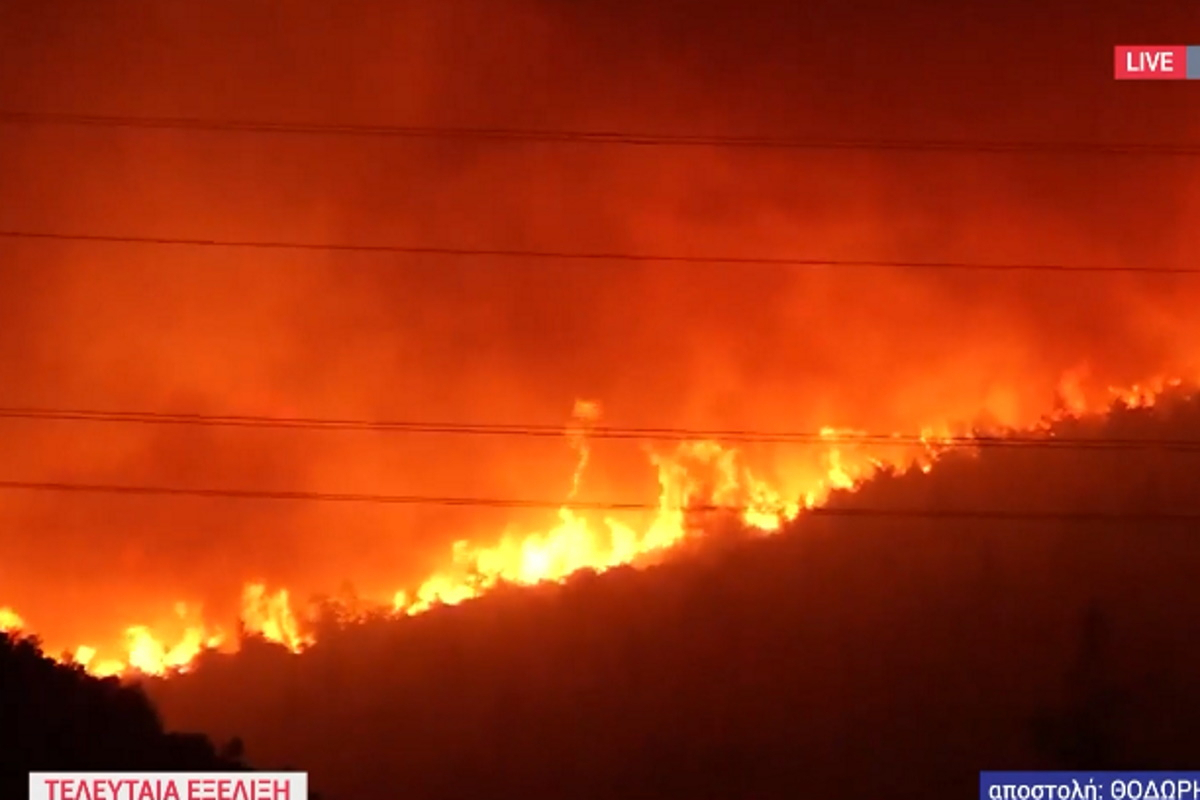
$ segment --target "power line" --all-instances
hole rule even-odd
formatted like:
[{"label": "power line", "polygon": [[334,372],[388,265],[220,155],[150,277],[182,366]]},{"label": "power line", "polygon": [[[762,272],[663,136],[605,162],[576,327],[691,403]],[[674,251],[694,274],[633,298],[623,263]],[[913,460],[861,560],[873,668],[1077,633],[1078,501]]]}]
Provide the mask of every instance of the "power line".
[{"label": "power line", "polygon": [[329,136],[599,145],[770,149],[781,150],[976,153],[1029,153],[1071,155],[1134,155],[1168,157],[1188,157],[1200,155],[1199,145],[1180,143],[1139,143],[1067,141],[1015,141],[820,139],[790,137],[686,134],[655,134],[615,131],[571,129],[532,129],[485,127],[307,123],[185,117],[98,115],[0,110],[0,123],[12,125],[61,126],[288,135]]},{"label": "power line", "polygon": [[[487,497],[338,493],[295,490],[252,490],[74,483],[0,480],[0,490],[43,492],[204,498],[387,505],[413,505],[481,508],[554,510],[565,508],[580,511],[657,511],[659,503],[598,501],[594,502],[558,501]],[[980,519],[1022,521],[1125,521],[1200,522],[1200,513],[1181,512],[1023,511],[996,509],[948,509],[820,507],[804,511],[804,515],[835,517],[943,519]],[[685,512],[737,513],[749,510],[744,506],[698,504],[678,509]]]},{"label": "power line", "polygon": [[604,439],[678,442],[708,440],[744,443],[783,444],[898,446],[910,447],[937,446],[1036,448],[1076,450],[1128,450],[1161,449],[1187,452],[1200,450],[1200,440],[1135,438],[1062,438],[1046,436],[957,435],[940,437],[909,434],[883,434],[860,432],[769,431],[750,429],[703,429],[679,427],[619,427],[587,425],[452,423],[382,420],[281,417],[254,415],[211,415],[179,413],[0,407],[0,419],[87,422],[116,424],[167,425],[268,429],[287,429],[439,435],[556,438],[572,435],[585,435],[590,439]]},{"label": "power line", "polygon": [[1094,273],[1200,275],[1200,268],[1149,266],[1142,267],[1045,263],[987,263],[959,261],[811,258],[785,258],[711,255],[645,254],[622,252],[592,252],[486,248],[458,248],[386,244],[316,243],[276,240],[246,240],[118,235],[0,230],[0,238],[15,239],[209,248],[343,252],[473,258],[491,258],[562,261],[663,263],[810,268],[824,267],[1007,272],[1048,272],[1074,274]]}]

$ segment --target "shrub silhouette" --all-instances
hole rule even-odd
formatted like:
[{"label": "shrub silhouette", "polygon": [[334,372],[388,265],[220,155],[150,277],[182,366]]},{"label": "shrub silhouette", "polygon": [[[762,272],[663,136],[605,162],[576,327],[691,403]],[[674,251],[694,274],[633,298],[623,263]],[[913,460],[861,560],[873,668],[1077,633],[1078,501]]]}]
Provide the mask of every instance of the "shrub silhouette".
[{"label": "shrub silhouette", "polygon": [[81,667],[61,664],[44,655],[37,639],[0,633],[0,797],[7,799],[26,796],[30,771],[238,771],[251,769],[243,762],[244,745],[237,737],[219,751],[205,735],[166,732],[157,711],[139,686],[124,685],[116,678],[101,679],[86,674]]}]

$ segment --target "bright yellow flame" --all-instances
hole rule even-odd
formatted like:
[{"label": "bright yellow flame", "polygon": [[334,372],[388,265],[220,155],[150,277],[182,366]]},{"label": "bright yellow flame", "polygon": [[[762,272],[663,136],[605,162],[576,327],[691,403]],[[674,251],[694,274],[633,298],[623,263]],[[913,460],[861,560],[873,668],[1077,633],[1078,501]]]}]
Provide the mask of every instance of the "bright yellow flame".
[{"label": "bright yellow flame", "polygon": [[[547,532],[505,536],[493,546],[479,547],[460,541],[453,548],[451,566],[427,579],[413,591],[399,591],[392,600],[395,611],[409,615],[421,613],[436,605],[453,605],[478,596],[501,583],[525,585],[562,580],[585,568],[601,572],[668,549],[688,537],[688,512],[738,511],[743,524],[762,531],[774,531],[799,514],[801,503],[786,500],[783,495],[740,463],[738,452],[711,441],[683,441],[672,454],[649,454],[658,472],[660,490],[657,508],[642,532],[609,516],[600,527],[568,506],[558,509],[558,524]],[[855,482],[842,466],[835,449],[831,458],[828,486],[847,489]],[[575,497],[588,451],[585,440],[575,446],[580,455],[569,499]]]},{"label": "bright yellow flame", "polygon": [[268,641],[283,645],[293,652],[298,653],[313,642],[311,638],[302,633],[290,607],[288,590],[281,589],[272,595],[267,593],[265,585],[260,583],[248,584],[244,589],[242,601],[242,624],[247,633],[259,636]]},{"label": "bright yellow flame", "polygon": [[209,630],[202,622],[187,623],[189,617],[197,616],[186,603],[178,602],[175,606],[176,615],[187,625],[175,645],[169,645],[161,635],[157,635],[144,625],[129,626],[125,631],[126,655],[124,659],[97,659],[97,648],[86,645],[76,648],[71,659],[95,675],[103,676],[123,674],[132,670],[147,675],[161,676],[174,671],[186,672],[202,650],[218,648],[225,640],[224,634],[218,629]]},{"label": "bright yellow flame", "polygon": [[215,648],[220,645],[223,638],[220,633],[207,634],[203,628],[188,628],[180,641],[172,647],[168,647],[154,636],[146,626],[134,626],[127,629],[128,645],[128,666],[146,675],[162,675],[172,670],[185,671],[188,666],[202,650]]},{"label": "bright yellow flame", "polygon": [[[459,540],[452,548],[448,565],[411,589],[396,592],[391,602],[395,614],[416,615],[439,605],[454,605],[478,596],[502,583],[524,585],[560,581],[585,568],[601,572],[619,565],[645,563],[703,529],[705,515],[735,513],[746,528],[771,534],[805,510],[822,505],[834,491],[855,489],[880,470],[918,468],[928,473],[939,456],[951,449],[975,451],[947,426],[926,427],[915,439],[894,434],[896,441],[879,443],[857,430],[821,428],[818,449],[808,452],[809,461],[779,471],[787,480],[775,485],[747,468],[739,451],[713,441],[684,441],[669,452],[648,452],[660,483],[657,503],[641,515],[640,525],[608,516],[596,520],[572,507],[580,492],[590,454],[588,431],[601,414],[598,403],[579,401],[566,437],[577,458],[565,504],[557,512],[557,523],[547,530],[523,533],[509,529],[495,544],[481,545]],[[70,658],[95,675],[117,675],[133,670],[157,676],[186,670],[201,651],[228,643],[222,633],[193,619],[174,643],[143,624],[127,628],[124,658],[99,658],[96,647],[79,646]],[[243,630],[299,653],[314,642],[295,618],[287,588],[270,593],[262,582],[244,586],[241,617]],[[1059,388],[1059,407],[1041,425],[1119,403],[1135,408],[1152,406],[1161,392],[1180,385],[1182,381],[1161,379],[1123,389],[1110,388],[1106,403],[1090,402],[1084,386],[1085,369],[1066,374]],[[12,608],[0,608],[0,630],[22,630],[25,624]],[[175,612],[186,623],[193,610],[179,602]]]},{"label": "bright yellow flame", "polygon": [[23,630],[24,626],[24,621],[12,608],[0,607],[0,632],[17,632]]}]

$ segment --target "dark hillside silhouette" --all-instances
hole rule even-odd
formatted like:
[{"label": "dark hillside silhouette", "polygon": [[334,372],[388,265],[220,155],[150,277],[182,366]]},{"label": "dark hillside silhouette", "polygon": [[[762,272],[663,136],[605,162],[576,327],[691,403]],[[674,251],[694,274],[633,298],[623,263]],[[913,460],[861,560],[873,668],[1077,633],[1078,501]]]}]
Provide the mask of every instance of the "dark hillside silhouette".
[{"label": "dark hillside silhouette", "polygon": [[[336,630],[299,658],[262,643],[235,656],[210,655],[192,676],[147,685],[169,721],[221,737],[243,732],[266,758],[306,764],[317,782],[343,797],[367,800],[476,796],[538,798],[955,798],[975,796],[978,769],[1164,764],[1176,768],[1198,767],[1200,686],[1193,678],[1200,647],[1192,632],[1200,597],[1193,554],[1200,510],[1200,453],[1158,446],[1118,449],[991,448],[950,459],[932,472],[886,476],[833,502],[839,509],[907,509],[921,516],[817,516],[801,519],[783,534],[724,547],[721,558],[680,558],[653,569],[578,575],[563,585],[501,591],[483,599],[404,620],[379,619]],[[1153,410],[1116,409],[1107,419],[1061,424],[1061,435],[1112,439],[1200,439],[1200,402],[1181,399]],[[970,516],[989,508],[1010,516]]]},{"label": "dark hillside silhouette", "polygon": [[243,744],[239,738],[232,739],[219,751],[205,735],[166,732],[155,708],[140,687],[123,685],[115,678],[99,679],[85,674],[81,668],[57,663],[42,653],[37,639],[0,634],[0,798],[26,797],[30,771],[239,771],[251,769],[242,761]]}]

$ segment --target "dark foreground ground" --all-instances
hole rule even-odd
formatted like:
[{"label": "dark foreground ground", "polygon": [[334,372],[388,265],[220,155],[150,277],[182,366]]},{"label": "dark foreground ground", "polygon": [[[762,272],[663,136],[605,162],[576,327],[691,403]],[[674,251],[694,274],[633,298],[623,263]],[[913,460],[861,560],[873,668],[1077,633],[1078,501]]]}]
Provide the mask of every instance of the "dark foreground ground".
[{"label": "dark foreground ground", "polygon": [[240,743],[232,742],[220,751],[202,734],[166,733],[155,709],[139,687],[122,686],[116,679],[99,680],[83,673],[81,669],[62,666],[43,654],[34,639],[18,639],[0,633],[0,797],[13,799],[26,797],[30,771],[86,770],[127,770],[234,771],[247,769],[240,759]]},{"label": "dark foreground ground", "polygon": [[298,657],[253,640],[236,656],[209,655],[195,674],[144,685],[171,729],[204,731],[206,735],[168,734],[142,689],[98,680],[43,658],[33,642],[0,638],[0,797],[22,797],[29,769],[242,769],[240,743],[218,749],[212,742],[244,738],[253,764],[307,769],[326,797],[341,800],[484,797],[555,798],[956,798],[976,796],[980,768],[1195,768],[1200,765],[1200,645],[1193,633],[1199,602],[1200,455],[1177,440],[1200,440],[1200,403],[1181,401],[1153,412],[1118,410],[1106,420],[1062,431],[1067,436],[1160,442],[1156,445],[1097,449],[991,448],[924,473],[883,478],[834,502],[835,513],[806,519],[768,539],[722,538],[658,568],[578,576],[563,586],[501,591],[482,600],[404,620],[379,620],[322,631],[318,646]]},{"label": "dark foreground ground", "polygon": [[[931,473],[884,478],[834,504],[846,513],[802,520],[781,536],[703,549],[695,556],[652,569],[579,576],[564,586],[501,592],[480,601],[402,621],[379,620],[324,634],[316,648],[298,658],[261,644],[232,657],[211,657],[195,675],[148,686],[170,724],[218,737],[243,736],[262,763],[300,763],[337,800],[453,797],[594,798],[958,798],[975,796],[980,768],[1200,767],[1200,643],[1193,634],[1200,598],[1200,453],[1163,445],[1098,449],[988,448],[979,458],[958,458]],[[1118,410],[1109,419],[1061,431],[1064,436],[1131,439],[1200,439],[1200,405],[1183,401],[1151,412]],[[910,512],[882,517],[851,512],[883,508]]]}]

